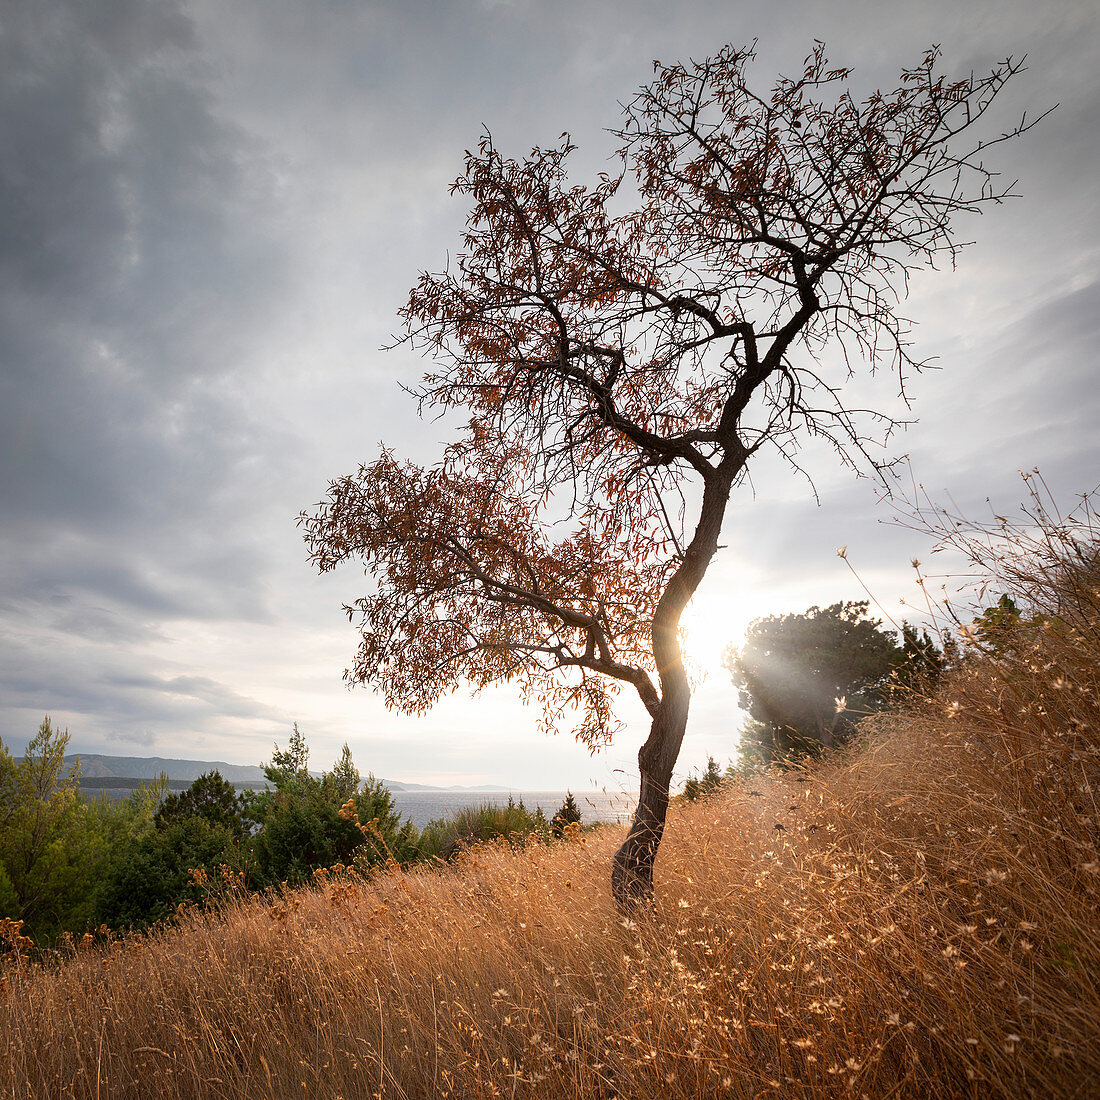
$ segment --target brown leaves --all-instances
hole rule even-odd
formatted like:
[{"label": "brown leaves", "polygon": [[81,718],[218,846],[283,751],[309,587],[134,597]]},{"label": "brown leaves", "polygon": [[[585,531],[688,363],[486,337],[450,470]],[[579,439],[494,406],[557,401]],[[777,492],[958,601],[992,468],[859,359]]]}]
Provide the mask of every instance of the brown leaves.
[{"label": "brown leaves", "polygon": [[[316,515],[303,518],[312,559],[323,572],[351,558],[362,561],[375,580],[375,591],[348,608],[363,638],[349,680],[380,685],[389,704],[406,711],[422,710],[464,681],[478,688],[510,679],[545,701],[547,724],[554,725],[570,707],[581,708],[581,735],[591,743],[607,737],[611,722],[607,690],[591,673],[601,671],[621,680],[643,675],[648,653],[648,627],[667,566],[633,558],[601,527],[599,537],[582,521],[555,539],[538,513],[538,500],[521,491],[526,464],[515,448],[488,451],[483,425],[450,451],[440,466],[425,470],[385,453],[376,463],[336,482]],[[562,669],[576,673],[563,687],[558,674]]]},{"label": "brown leaves", "polygon": [[[390,705],[418,711],[465,680],[476,688],[509,679],[544,702],[548,724],[579,707],[582,738],[597,742],[610,728],[609,693],[617,683],[632,683],[652,712],[658,700],[650,675],[656,637],[661,677],[684,683],[675,624],[715,554],[728,499],[754,451],[767,444],[796,467],[800,434],[824,436],[850,465],[874,464],[868,451],[897,425],[878,409],[851,411],[843,394],[859,359],[890,362],[901,376],[920,365],[907,352],[907,322],[895,312],[911,268],[957,250],[952,218],[1003,198],[978,153],[1025,128],[959,149],[959,136],[981,117],[1019,64],[1007,61],[985,77],[949,82],[936,72],[937,51],[902,73],[899,88],[856,102],[847,89],[848,69],[831,67],[817,42],[797,78],[779,78],[767,94],[753,91],[746,76],[754,51],[727,46],[703,62],[666,66],[627,105],[620,131],[622,170],[585,186],[569,182],[570,137],[510,160],[486,132],[451,191],[471,202],[460,254],[446,271],[422,274],[402,312],[407,340],[434,361],[417,394],[423,408],[468,410],[470,430],[433,468],[400,463],[390,454],[334,483],[316,515],[303,518],[313,561],[323,571],[351,558],[362,562],[375,588],[348,609],[363,635],[350,680],[380,684]],[[631,172],[640,201],[624,210],[620,191]],[[830,340],[844,353],[817,361]]]}]

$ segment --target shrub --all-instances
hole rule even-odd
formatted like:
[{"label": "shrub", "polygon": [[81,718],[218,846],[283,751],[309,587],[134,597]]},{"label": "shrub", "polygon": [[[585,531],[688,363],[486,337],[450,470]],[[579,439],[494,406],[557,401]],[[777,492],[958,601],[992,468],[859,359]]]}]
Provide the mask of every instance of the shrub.
[{"label": "shrub", "polygon": [[510,796],[507,804],[503,806],[491,803],[483,803],[453,811],[443,817],[430,821],[421,832],[415,848],[420,859],[451,860],[462,848],[504,837],[512,846],[522,845],[533,839],[546,840],[549,834],[544,814],[528,811],[521,799],[518,803]]},{"label": "shrub", "polygon": [[406,859],[412,854],[417,832],[408,820],[403,826],[391,795],[382,782],[370,775],[360,791],[360,778],[346,743],[332,771],[315,778],[307,769],[309,748],[295,723],[288,750],[275,749],[272,761],[264,770],[276,790],[263,792],[252,799],[252,810],[262,826],[251,842],[256,860],[254,886],[267,887],[287,882],[292,885],[306,882],[316,869],[337,865],[372,865],[391,859]]},{"label": "shrub", "polygon": [[239,870],[243,858],[234,831],[230,826],[214,824],[202,817],[193,814],[168,821],[120,853],[109,873],[99,898],[98,919],[113,928],[144,927],[170,917],[181,903],[202,901],[206,895],[196,870],[208,877],[215,876],[222,865]]},{"label": "shrub", "polygon": [[701,776],[691,775],[685,783],[682,792],[683,797],[690,802],[694,802],[714,792],[720,788],[726,776],[723,774],[713,756],[709,756],[706,770]]}]

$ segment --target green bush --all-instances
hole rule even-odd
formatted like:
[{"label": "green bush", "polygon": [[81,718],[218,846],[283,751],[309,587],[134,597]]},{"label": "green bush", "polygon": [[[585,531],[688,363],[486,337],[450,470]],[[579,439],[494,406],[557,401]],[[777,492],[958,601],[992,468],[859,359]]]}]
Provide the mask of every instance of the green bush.
[{"label": "green bush", "polygon": [[205,901],[207,891],[203,881],[219,878],[222,865],[239,872],[245,859],[232,827],[212,823],[201,816],[192,814],[169,821],[118,853],[99,898],[98,919],[113,928],[142,927],[170,917],[180,903]]},{"label": "green bush", "polygon": [[293,885],[307,881],[314,870],[338,865],[375,865],[391,858],[401,861],[415,856],[416,831],[408,819],[403,825],[390,792],[371,774],[363,785],[346,743],[333,769],[317,778],[308,772],[308,747],[296,724],[287,751],[276,746],[271,763],[265,766],[266,779],[276,788],[253,796],[249,811],[260,825],[252,841],[255,863],[253,885],[263,888],[287,882]]},{"label": "green bush", "polygon": [[529,812],[521,799],[518,803],[510,796],[506,806],[489,803],[477,804],[451,812],[444,817],[430,821],[421,832],[415,846],[416,855],[422,859],[452,860],[459,851],[470,846],[503,837],[514,846],[520,846],[534,839],[546,841],[551,831],[541,810]]},{"label": "green bush", "polygon": [[366,841],[363,833],[354,821],[341,815],[339,806],[325,798],[319,786],[301,791],[277,791],[269,806],[268,813],[253,841],[253,849],[256,861],[254,884],[260,888],[277,885],[285,881],[293,886],[308,880],[313,870],[338,864],[350,864]]},{"label": "green bush", "polygon": [[409,818],[402,823],[394,798],[382,781],[369,774],[360,791],[341,808],[344,813],[352,812],[366,840],[356,855],[356,864],[376,865],[386,861],[406,862],[416,858],[416,846],[420,834]]},{"label": "green bush", "polygon": [[110,830],[101,806],[83,800],[77,789],[79,770],[64,763],[70,735],[53,727],[47,716],[21,759],[15,760],[0,739],[0,917],[25,920],[25,932],[40,944],[53,941],[63,930],[84,928],[93,919],[95,900],[109,855]]}]

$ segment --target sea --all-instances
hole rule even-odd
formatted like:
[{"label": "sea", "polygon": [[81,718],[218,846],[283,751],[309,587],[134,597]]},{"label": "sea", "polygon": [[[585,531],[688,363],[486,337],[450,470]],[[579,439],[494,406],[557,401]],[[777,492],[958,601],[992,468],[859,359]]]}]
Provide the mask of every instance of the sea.
[{"label": "sea", "polygon": [[[567,795],[565,790],[517,791],[493,790],[445,790],[390,790],[402,820],[409,817],[417,828],[422,828],[430,821],[466,807],[487,804],[506,805],[510,797],[533,813],[539,807],[549,819],[559,810]],[[584,824],[603,822],[629,822],[636,803],[636,795],[620,791],[601,790],[591,791],[573,791],[574,798]],[[89,779],[80,785],[81,793],[91,799],[103,794],[114,800],[128,797],[139,782],[120,779],[104,780]],[[171,790],[183,790],[191,785],[185,781],[171,781]],[[235,784],[240,791],[251,784]]]},{"label": "sea", "polygon": [[[510,797],[517,803],[522,801],[527,810],[533,812],[540,807],[549,819],[559,810],[567,796],[568,791],[493,791],[440,791],[436,790],[391,792],[398,810],[402,818],[409,817],[418,828],[422,828],[430,821],[466,807],[485,804],[506,805]],[[628,822],[632,816],[637,796],[621,792],[599,791],[574,791],[573,796],[584,824],[600,822]]]}]

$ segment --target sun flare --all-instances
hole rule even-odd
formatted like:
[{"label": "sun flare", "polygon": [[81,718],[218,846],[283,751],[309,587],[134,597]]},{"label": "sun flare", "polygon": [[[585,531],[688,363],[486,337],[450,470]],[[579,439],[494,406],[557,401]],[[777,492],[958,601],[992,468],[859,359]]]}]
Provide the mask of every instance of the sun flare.
[{"label": "sun flare", "polygon": [[694,599],[684,612],[681,621],[684,656],[687,661],[710,676],[724,673],[722,662],[724,652],[730,645],[738,646],[742,643],[748,625],[762,613],[750,606],[748,602],[721,596]]}]

